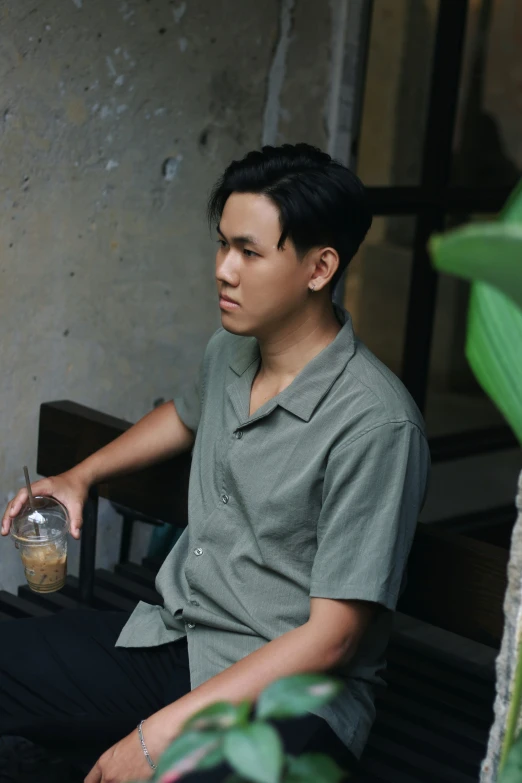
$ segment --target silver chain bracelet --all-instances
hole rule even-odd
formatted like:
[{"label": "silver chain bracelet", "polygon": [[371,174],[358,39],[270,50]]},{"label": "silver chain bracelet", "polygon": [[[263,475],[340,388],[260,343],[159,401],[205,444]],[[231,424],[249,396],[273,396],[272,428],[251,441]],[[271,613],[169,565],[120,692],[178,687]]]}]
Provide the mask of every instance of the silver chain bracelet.
[{"label": "silver chain bracelet", "polygon": [[137,727],[140,741],[143,752],[149,765],[152,770],[155,770],[157,766],[152,760],[147,749],[143,735],[142,726],[145,720],[142,720]]}]

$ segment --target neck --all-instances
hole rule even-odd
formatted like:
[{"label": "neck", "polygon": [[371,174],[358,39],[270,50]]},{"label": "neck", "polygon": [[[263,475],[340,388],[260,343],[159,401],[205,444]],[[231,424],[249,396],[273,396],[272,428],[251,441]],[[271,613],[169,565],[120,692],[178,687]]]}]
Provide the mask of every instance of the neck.
[{"label": "neck", "polygon": [[283,383],[287,380],[292,379],[317,355],[334,340],[341,327],[335,315],[331,301],[327,297],[319,299],[319,295],[312,306],[306,309],[290,322],[278,328],[277,332],[258,339],[261,357],[261,363],[259,373],[266,380]]}]

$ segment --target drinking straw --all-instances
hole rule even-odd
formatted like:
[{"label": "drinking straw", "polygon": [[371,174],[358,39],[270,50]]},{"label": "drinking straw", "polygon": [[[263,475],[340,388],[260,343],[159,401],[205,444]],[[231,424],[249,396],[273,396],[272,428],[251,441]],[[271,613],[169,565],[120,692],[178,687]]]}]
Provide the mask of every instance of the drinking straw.
[{"label": "drinking straw", "polygon": [[[24,466],[23,471],[24,471],[26,486],[28,492],[28,496],[30,508],[33,513],[36,509],[35,504],[34,497],[32,493],[28,470],[27,466]],[[40,533],[37,523],[33,521],[34,531],[36,537],[39,537]]]}]

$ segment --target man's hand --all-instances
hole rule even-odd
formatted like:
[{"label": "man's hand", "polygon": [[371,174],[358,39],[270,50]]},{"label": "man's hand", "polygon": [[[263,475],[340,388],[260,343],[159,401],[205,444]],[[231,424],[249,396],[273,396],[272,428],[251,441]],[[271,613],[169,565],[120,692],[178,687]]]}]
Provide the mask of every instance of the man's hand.
[{"label": "man's hand", "polygon": [[[76,468],[56,476],[42,479],[31,484],[33,496],[50,496],[55,498],[66,506],[70,519],[70,533],[76,539],[80,539],[80,531],[83,523],[82,516],[82,510],[89,492],[89,484]],[[21,512],[28,499],[27,488],[20,489],[15,497],[7,506],[2,522],[1,535],[7,535],[10,530],[12,519]]]},{"label": "man's hand", "polygon": [[[138,780],[146,781],[152,777],[153,773],[143,753],[136,729],[123,739],[114,745],[101,756],[85,779],[84,783],[125,783]],[[158,755],[153,759],[157,761]]]}]

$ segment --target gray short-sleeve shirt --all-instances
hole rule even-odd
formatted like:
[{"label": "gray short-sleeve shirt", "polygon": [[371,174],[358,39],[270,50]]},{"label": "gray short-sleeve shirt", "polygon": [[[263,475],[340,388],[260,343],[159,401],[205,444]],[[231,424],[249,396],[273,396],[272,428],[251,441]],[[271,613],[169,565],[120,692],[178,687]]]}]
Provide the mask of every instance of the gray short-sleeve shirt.
[{"label": "gray short-sleeve shirt", "polygon": [[197,392],[174,400],[183,422],[197,432],[189,488],[189,524],[159,571],[156,584],[164,600],[163,608],[140,603],[117,640],[119,646],[140,647],[167,643],[187,635],[192,688],[200,684],[273,639],[305,623],[309,619],[310,597],[368,600],[381,605],[350,663],[334,673],[345,680],[346,687],[333,703],[317,711],[355,755],[360,756],[375,716],[374,689],[380,683],[393,612],[405,583],[405,566],[425,493],[429,471],[429,453],[421,415],[401,382],[354,335],[348,312],[337,309],[342,328],[333,342],[309,363],[287,388],[249,417],[250,389],[261,359],[256,338],[237,337],[221,329],[210,339],[203,362]]}]

